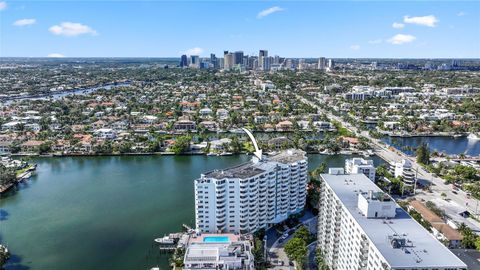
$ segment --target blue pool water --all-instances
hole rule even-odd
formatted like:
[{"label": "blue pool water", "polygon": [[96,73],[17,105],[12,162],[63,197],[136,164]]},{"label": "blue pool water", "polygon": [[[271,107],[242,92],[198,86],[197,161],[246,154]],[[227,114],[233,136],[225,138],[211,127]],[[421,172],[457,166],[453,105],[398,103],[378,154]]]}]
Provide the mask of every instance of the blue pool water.
[{"label": "blue pool water", "polygon": [[203,238],[203,242],[209,242],[222,243],[226,243],[230,242],[230,240],[228,236],[207,236]]}]

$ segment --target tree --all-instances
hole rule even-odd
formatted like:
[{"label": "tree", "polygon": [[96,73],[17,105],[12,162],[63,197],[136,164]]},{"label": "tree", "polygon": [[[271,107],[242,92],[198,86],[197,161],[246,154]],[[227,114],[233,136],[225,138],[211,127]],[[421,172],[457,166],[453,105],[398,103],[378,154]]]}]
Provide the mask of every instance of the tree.
[{"label": "tree", "polygon": [[477,250],[480,251],[480,237],[477,237],[476,242],[475,240],[475,245]]},{"label": "tree", "polygon": [[318,167],[311,172],[311,176],[315,178],[319,177],[321,173],[326,173],[327,164],[324,162],[322,162]]},{"label": "tree", "polygon": [[3,267],[7,260],[9,259],[10,255],[8,250],[5,246],[1,245],[0,246],[0,269],[3,269]]},{"label": "tree", "polygon": [[428,144],[424,143],[423,143],[417,148],[416,152],[417,158],[417,162],[421,164],[428,165],[430,162],[430,152],[428,146]]},{"label": "tree", "polygon": [[304,260],[306,258],[307,252],[306,242],[302,239],[300,238],[294,237],[285,244],[284,248],[285,252],[289,258],[290,259],[295,261],[299,264],[301,264]]},{"label": "tree", "polygon": [[48,153],[51,149],[51,147],[52,143],[50,142],[45,142],[41,144],[38,149],[39,154],[43,154]]},{"label": "tree", "polygon": [[315,256],[315,260],[317,264],[319,270],[329,270],[329,268],[326,261],[325,260],[323,256],[323,253],[321,249],[317,247]]},{"label": "tree", "polygon": [[231,151],[235,154],[236,154],[240,153],[242,149],[242,145],[238,139],[237,136],[234,136],[231,141],[230,145]]},{"label": "tree", "polygon": [[0,164],[0,186],[7,185],[14,182],[16,178],[16,174],[14,169],[10,168],[6,168],[5,166]]},{"label": "tree", "polygon": [[303,225],[294,233],[294,237],[302,239],[307,243],[311,242],[312,237],[311,236],[310,232],[309,232],[308,228]]},{"label": "tree", "polygon": [[191,139],[190,136],[180,136],[175,140],[175,144],[173,145],[171,150],[177,155],[187,152],[189,150],[190,146]]},{"label": "tree", "polygon": [[480,237],[477,237],[470,228],[463,223],[458,227],[458,231],[462,234],[463,238],[461,244],[462,248],[469,249],[477,248],[477,250],[479,246],[477,244],[479,241]]}]

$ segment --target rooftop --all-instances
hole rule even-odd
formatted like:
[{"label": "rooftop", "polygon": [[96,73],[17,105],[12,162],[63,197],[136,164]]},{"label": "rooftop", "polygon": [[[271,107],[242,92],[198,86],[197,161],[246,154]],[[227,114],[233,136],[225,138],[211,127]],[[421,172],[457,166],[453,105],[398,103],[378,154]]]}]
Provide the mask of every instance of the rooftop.
[{"label": "rooftop", "polygon": [[209,178],[221,179],[226,178],[238,178],[242,179],[249,178],[262,173],[266,171],[270,170],[276,166],[276,163],[283,163],[285,164],[297,162],[306,159],[305,152],[300,150],[294,149],[290,149],[268,157],[264,156],[260,162],[256,157],[252,158],[252,161],[236,166],[221,170],[215,170],[204,173],[204,177]]},{"label": "rooftop", "polygon": [[249,178],[256,175],[260,174],[264,172],[265,171],[255,166],[250,162],[248,162],[240,165],[223,170],[215,170],[208,172],[204,174],[205,177],[218,179],[227,178],[240,178],[242,179]]},{"label": "rooftop", "polygon": [[337,175],[323,174],[321,176],[329,187],[334,191],[335,195],[342,203],[351,215],[362,228],[366,235],[379,251],[392,268],[408,268],[414,266],[420,268],[424,267],[428,268],[433,267],[449,267],[453,268],[460,267],[466,268],[465,264],[459,259],[449,250],[413,219],[401,208],[397,205],[395,217],[390,219],[368,218],[361,214],[358,208],[358,194],[366,191],[381,192],[383,191],[363,174],[341,174]]},{"label": "rooftop", "polygon": [[268,160],[281,163],[291,163],[300,161],[306,159],[305,152],[301,150],[297,149],[288,149],[290,150],[283,151],[279,153],[268,158]]}]

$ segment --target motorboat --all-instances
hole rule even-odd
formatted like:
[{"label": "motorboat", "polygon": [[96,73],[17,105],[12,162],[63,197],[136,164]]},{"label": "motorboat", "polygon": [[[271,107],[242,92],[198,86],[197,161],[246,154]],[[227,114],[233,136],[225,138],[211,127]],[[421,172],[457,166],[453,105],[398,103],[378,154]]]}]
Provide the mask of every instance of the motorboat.
[{"label": "motorboat", "polygon": [[470,133],[467,137],[467,139],[472,140],[480,140],[480,137],[474,133]]},{"label": "motorboat", "polygon": [[165,237],[159,238],[154,239],[155,242],[161,244],[173,244],[175,243],[174,239],[171,238],[167,236],[163,236]]}]

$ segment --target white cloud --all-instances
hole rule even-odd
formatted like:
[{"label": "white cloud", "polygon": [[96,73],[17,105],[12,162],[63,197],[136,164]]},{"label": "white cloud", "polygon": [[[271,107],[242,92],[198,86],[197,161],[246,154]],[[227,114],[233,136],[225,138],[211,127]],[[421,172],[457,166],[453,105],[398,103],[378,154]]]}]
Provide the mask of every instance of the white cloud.
[{"label": "white cloud", "polygon": [[400,29],[404,28],[405,24],[401,23],[394,22],[392,25],[393,28]]},{"label": "white cloud", "polygon": [[401,44],[413,42],[416,38],[415,36],[411,35],[402,34],[398,34],[389,39],[387,41],[392,44],[399,45]]},{"label": "white cloud", "polygon": [[203,53],[205,51],[201,48],[199,47],[196,47],[189,49],[183,52],[183,54],[190,55],[199,55]]},{"label": "white cloud", "polygon": [[62,54],[56,53],[51,53],[50,55],[49,53],[47,57],[54,58],[61,58],[66,57]]},{"label": "white cloud", "polygon": [[462,11],[461,11],[457,13],[457,16],[462,16],[466,15],[466,13]]},{"label": "white cloud", "polygon": [[260,19],[267,16],[272,14],[278,12],[284,11],[286,9],[276,6],[260,11],[257,15],[257,18]]},{"label": "white cloud", "polygon": [[15,26],[19,26],[21,27],[23,26],[27,26],[32,25],[36,23],[36,19],[21,19],[16,21],[12,24]]},{"label": "white cloud", "polygon": [[70,36],[76,36],[84,34],[97,35],[99,34],[95,31],[95,30],[88,26],[80,23],[64,22],[63,22],[59,25],[55,25],[49,28],[49,31],[53,34],[57,35]]},{"label": "white cloud", "polygon": [[7,3],[5,1],[1,1],[3,2],[0,2],[0,10],[5,10],[7,7]]},{"label": "white cloud", "polygon": [[354,44],[355,45],[351,45],[350,48],[352,50],[356,51],[360,49],[361,48],[360,45]]},{"label": "white cloud", "polygon": [[431,27],[435,27],[436,25],[439,21],[434,15],[430,15],[426,16],[422,16],[416,17],[404,16],[404,23],[407,23],[421,25]]},{"label": "white cloud", "polygon": [[383,42],[383,40],[381,39],[374,39],[376,40],[371,40],[367,42],[370,44],[379,44]]}]

